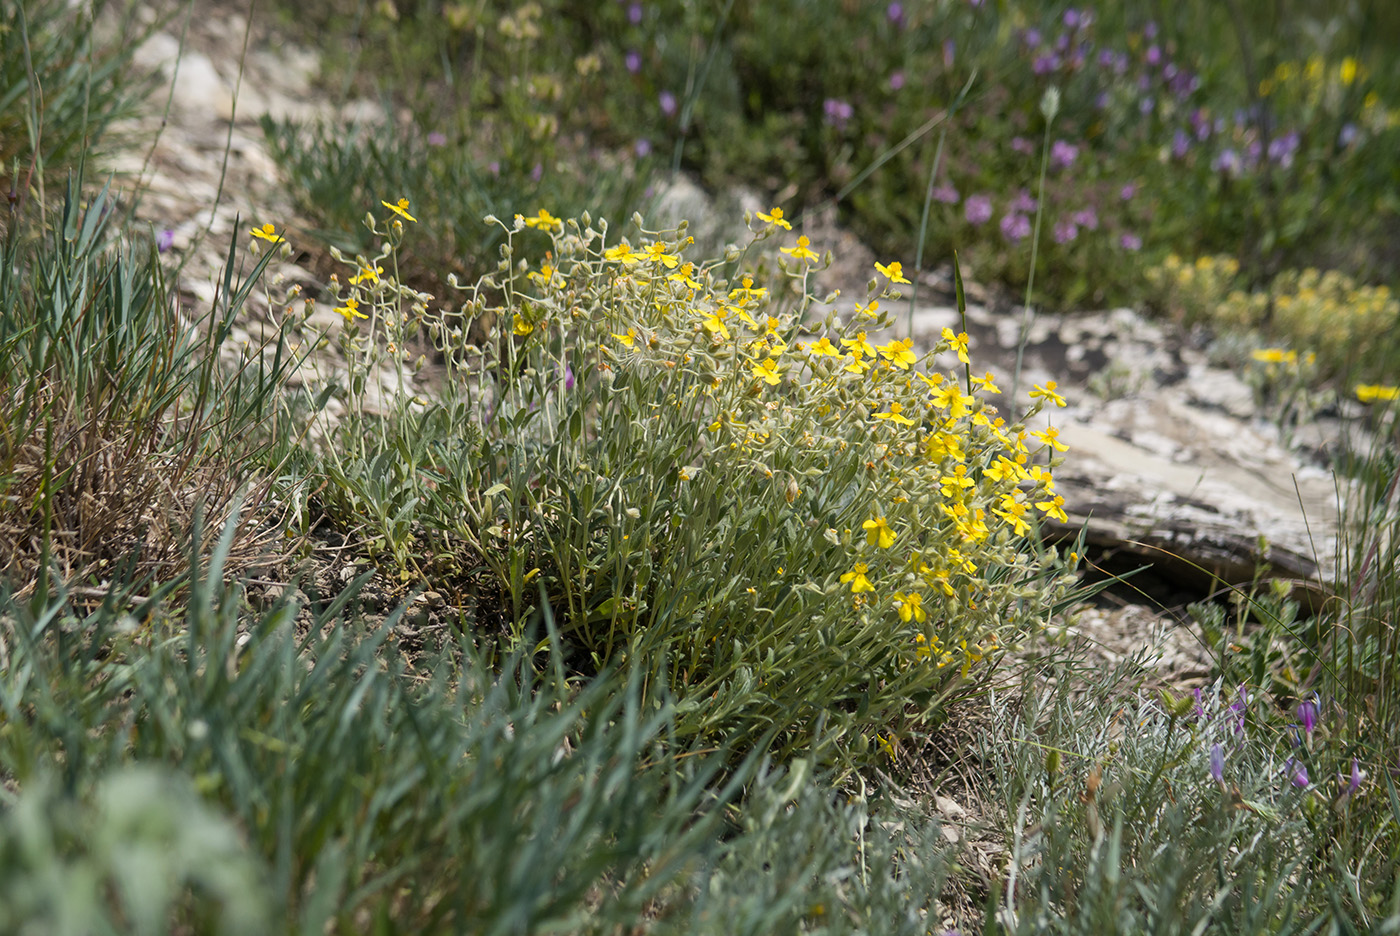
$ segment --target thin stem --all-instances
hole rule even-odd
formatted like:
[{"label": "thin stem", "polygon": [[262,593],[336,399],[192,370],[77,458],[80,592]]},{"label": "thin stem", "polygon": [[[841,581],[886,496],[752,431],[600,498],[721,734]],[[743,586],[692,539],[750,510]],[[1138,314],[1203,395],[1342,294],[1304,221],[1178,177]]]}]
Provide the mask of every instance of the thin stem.
[{"label": "thin stem", "polygon": [[1018,344],[1010,400],[1011,416],[1015,416],[1023,363],[1024,349],[1027,342],[1032,315],[1031,302],[1038,256],[1038,247],[1044,208],[1044,184],[1048,168],[1049,144],[1052,120],[1047,117],[1042,148],[1042,160],[1038,183],[1036,217],[1033,232],[1031,261],[1023,307],[1023,317]]}]

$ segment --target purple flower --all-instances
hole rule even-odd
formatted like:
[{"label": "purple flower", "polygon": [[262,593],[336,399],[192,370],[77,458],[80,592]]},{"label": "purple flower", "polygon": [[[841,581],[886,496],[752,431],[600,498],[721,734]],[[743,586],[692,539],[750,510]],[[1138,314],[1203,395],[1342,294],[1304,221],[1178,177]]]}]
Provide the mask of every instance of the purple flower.
[{"label": "purple flower", "polygon": [[427,134],[426,141],[429,146],[438,147],[445,145],[447,141],[446,135],[439,131],[434,131]]},{"label": "purple flower", "polygon": [[1122,201],[1130,201],[1136,193],[1138,187],[1133,182],[1128,184],[1124,185],[1120,191],[1120,197]]},{"label": "purple flower", "polygon": [[1367,774],[1359,768],[1358,759],[1354,757],[1352,761],[1350,775],[1338,774],[1340,779],[1347,785],[1340,798],[1342,802],[1349,800],[1359,789]]},{"label": "purple flower", "polygon": [[1062,140],[1057,140],[1051,145],[1050,162],[1053,167],[1059,169],[1066,169],[1073,165],[1077,157],[1079,150],[1078,146]]},{"label": "purple flower", "polygon": [[1288,774],[1293,785],[1299,788],[1305,788],[1309,786],[1310,780],[1306,766],[1293,758],[1289,758],[1285,765],[1285,773]]},{"label": "purple flower", "polygon": [[1181,128],[1175,130],[1172,147],[1172,153],[1175,159],[1183,159],[1189,150],[1191,141],[1190,138]]},{"label": "purple flower", "polygon": [[625,56],[625,66],[628,72],[635,75],[639,73],[642,67],[642,61],[640,53],[635,50],[629,50]]},{"label": "purple flower", "polygon": [[1211,748],[1210,757],[1210,774],[1213,779],[1223,787],[1224,753],[1222,747],[1219,743],[1215,743]]},{"label": "purple flower", "polygon": [[155,242],[158,253],[165,253],[173,247],[174,239],[174,230],[169,228],[160,230],[156,235]]},{"label": "purple flower", "polygon": [[669,117],[675,115],[677,108],[677,101],[674,95],[668,91],[662,91],[659,96],[659,104],[663,114]]},{"label": "purple flower", "polygon": [[1014,213],[1023,213],[1028,214],[1036,211],[1038,204],[1035,198],[1034,199],[1025,188],[1019,190],[1017,194],[1010,204],[1010,210]]},{"label": "purple flower", "polygon": [[967,197],[965,204],[965,219],[972,225],[979,226],[989,220],[993,214],[992,198],[985,194],[977,194]]},{"label": "purple flower", "polygon": [[1203,689],[1199,686],[1194,689],[1193,694],[1195,699],[1194,716],[1197,721],[1203,721],[1206,717],[1203,701]]},{"label": "purple flower", "polygon": [[1078,235],[1078,228],[1072,220],[1067,219],[1063,219],[1055,223],[1053,230],[1053,235],[1054,239],[1057,244],[1064,244],[1074,241]]},{"label": "purple flower", "polygon": [[1054,47],[1057,52],[1061,53],[1065,52],[1069,48],[1070,40],[1070,35],[1063,33],[1056,37],[1056,41]]},{"label": "purple flower", "polygon": [[1032,64],[1032,69],[1034,74],[1039,76],[1048,74],[1058,68],[1060,63],[1059,58],[1052,54],[1045,54],[1036,57]]},{"label": "purple flower", "polygon": [[632,3],[628,9],[628,21],[634,25],[642,23],[643,11],[641,3]]},{"label": "purple flower", "polygon": [[564,374],[564,383],[566,391],[571,391],[575,388],[576,380],[575,375],[570,365],[566,363]]},{"label": "purple flower", "polygon": [[934,188],[931,192],[931,197],[936,201],[946,204],[956,204],[960,197],[958,192],[952,185],[946,184]]},{"label": "purple flower", "polygon": [[945,70],[951,70],[955,61],[955,42],[951,37],[944,40],[942,47],[943,63]]},{"label": "purple flower", "polygon": [[1107,109],[1110,103],[1110,97],[1107,91],[1103,91],[1098,93],[1095,99],[1095,105],[1097,109],[1102,110]]},{"label": "purple flower", "polygon": [[1135,252],[1141,249],[1142,245],[1141,237],[1131,232],[1127,232],[1121,235],[1119,243],[1121,248],[1128,251]]},{"label": "purple flower", "polygon": [[1357,137],[1358,131],[1356,124],[1349,122],[1342,126],[1338,138],[1338,143],[1342,148],[1350,147]]},{"label": "purple flower", "polygon": [[1107,68],[1111,68],[1114,64],[1116,60],[1115,53],[1111,50],[1105,49],[1100,51],[1097,61],[1100,67]]},{"label": "purple flower", "polygon": [[647,138],[639,138],[634,145],[634,152],[637,158],[646,158],[652,151],[652,146]]},{"label": "purple flower", "polygon": [[1242,163],[1239,155],[1231,147],[1219,152],[1212,162],[1213,171],[1221,172],[1231,175],[1238,175],[1242,168]]},{"label": "purple flower", "polygon": [[1071,220],[1078,226],[1091,231],[1097,230],[1100,222],[1095,209],[1091,206],[1076,212],[1071,216]]},{"label": "purple flower", "polygon": [[1022,34],[1022,40],[1027,48],[1035,48],[1039,46],[1042,40],[1040,32],[1033,28],[1027,28]]},{"label": "purple flower", "polygon": [[1229,711],[1230,717],[1235,720],[1234,732],[1237,736],[1244,732],[1248,703],[1248,695],[1245,685],[1241,684],[1238,688],[1238,701],[1231,704]]},{"label": "purple flower", "polygon": [[1145,60],[1147,64],[1154,67],[1160,64],[1162,57],[1160,48],[1154,44],[1147,49],[1145,55]]},{"label": "purple flower", "polygon": [[1018,243],[1031,233],[1031,225],[1029,219],[1024,215],[1013,213],[1005,214],[1000,223],[1000,229],[1003,237],[1013,244]]},{"label": "purple flower", "polygon": [[905,74],[901,71],[896,71],[889,77],[889,86],[892,91],[897,91],[903,88],[905,84]]},{"label": "purple flower", "polygon": [[1155,21],[1150,21],[1144,26],[1143,33],[1144,38],[1150,41],[1154,39],[1158,33],[1158,27]]},{"label": "purple flower", "polygon": [[1139,103],[1139,112],[1145,116],[1151,114],[1155,109],[1155,99],[1151,97],[1144,97]]},{"label": "purple flower", "polygon": [[1071,29],[1075,29],[1080,26],[1081,20],[1079,11],[1073,8],[1068,8],[1063,15],[1063,22],[1066,28]]},{"label": "purple flower", "polygon": [[827,98],[824,103],[825,122],[839,129],[843,129],[853,114],[853,106],[844,100],[833,98]]},{"label": "purple flower", "polygon": [[499,176],[500,172],[500,165],[499,161],[492,161],[487,167],[489,173],[493,176]]},{"label": "purple flower", "polygon": [[1271,141],[1268,148],[1268,155],[1270,159],[1284,168],[1291,167],[1300,144],[1300,137],[1297,131],[1292,131]]},{"label": "purple flower", "polygon": [[1319,708],[1316,700],[1307,700],[1298,705],[1296,712],[1306,735],[1310,740],[1315,729]]},{"label": "purple flower", "polygon": [[904,23],[904,13],[902,4],[898,2],[893,2],[888,5],[886,12],[887,17],[890,22],[897,27],[902,27]]},{"label": "purple flower", "polygon": [[531,177],[532,181],[538,183],[542,178],[544,170],[542,163],[537,162],[531,172]]},{"label": "purple flower", "polygon": [[1033,153],[1034,149],[1034,144],[1028,139],[1020,136],[1016,136],[1011,139],[1010,144],[1012,150],[1018,153],[1029,155]]}]

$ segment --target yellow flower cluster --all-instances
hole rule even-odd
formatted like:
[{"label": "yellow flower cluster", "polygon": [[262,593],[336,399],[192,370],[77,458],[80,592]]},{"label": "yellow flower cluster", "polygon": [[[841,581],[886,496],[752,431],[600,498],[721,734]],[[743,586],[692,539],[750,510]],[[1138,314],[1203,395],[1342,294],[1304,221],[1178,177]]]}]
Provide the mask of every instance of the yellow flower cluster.
[{"label": "yellow flower cluster", "polygon": [[[876,264],[884,281],[845,325],[834,314],[811,326],[789,304],[790,291],[759,286],[761,269],[726,280],[722,262],[698,264],[684,258],[689,241],[650,235],[608,243],[606,237],[543,212],[516,222],[552,235],[552,263],[514,281],[531,289],[528,307],[560,309],[549,320],[591,336],[599,380],[658,381],[649,420],[692,419],[697,442],[677,475],[695,495],[708,483],[758,484],[800,524],[826,530],[826,539],[845,554],[845,563],[807,584],[858,615],[884,615],[909,638],[909,665],[925,659],[941,667],[961,661],[965,669],[995,651],[997,631],[1025,604],[1024,585],[1045,560],[1031,538],[1042,519],[1069,522],[1051,470],[1066,447],[1054,426],[1037,430],[1006,422],[988,400],[1001,392],[992,373],[972,377],[969,336],[947,328],[932,351],[921,356],[907,340],[872,341],[873,330],[889,323],[879,304],[893,285],[908,282],[900,262]],[[814,510],[810,495],[834,474],[846,478],[838,506]],[[1031,415],[1067,404],[1053,381],[1030,391]],[[777,208],[757,216],[768,226],[754,237],[781,236],[787,221]],[[783,252],[808,263],[817,258],[804,237]],[[531,345],[548,332],[516,321],[513,330]],[[786,269],[788,278],[805,283],[805,263]]]}]

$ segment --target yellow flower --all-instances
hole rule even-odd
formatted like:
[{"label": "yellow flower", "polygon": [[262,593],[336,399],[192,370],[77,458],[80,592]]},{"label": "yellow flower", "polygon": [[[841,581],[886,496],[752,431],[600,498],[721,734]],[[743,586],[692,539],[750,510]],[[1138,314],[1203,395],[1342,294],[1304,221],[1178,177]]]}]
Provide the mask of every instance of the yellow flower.
[{"label": "yellow flower", "polygon": [[1033,399],[1040,397],[1052,402],[1059,407],[1065,407],[1067,404],[1063,397],[1056,392],[1058,384],[1054,381],[1047,381],[1044,387],[1037,385],[1030,391],[1029,396]]},{"label": "yellow flower", "polygon": [[1067,451],[1068,447],[1058,441],[1059,430],[1052,426],[1043,431],[1032,431],[1031,435],[1038,439],[1044,444],[1049,446],[1056,451]]},{"label": "yellow flower", "polygon": [[955,382],[950,381],[932,391],[932,402],[938,409],[949,409],[951,417],[955,419],[967,414],[970,410],[969,404],[975,400],[971,397],[964,396]]},{"label": "yellow flower", "polygon": [[770,357],[761,363],[754,365],[751,369],[752,376],[763,380],[772,385],[778,384],[781,378],[776,359]]},{"label": "yellow flower", "polygon": [[417,219],[411,215],[408,211],[410,204],[409,200],[405,198],[400,198],[396,204],[392,204],[386,201],[381,201],[382,205],[401,217],[411,222],[416,222]]},{"label": "yellow flower", "polygon": [[810,346],[809,353],[816,356],[840,356],[840,352],[830,341],[828,337],[823,336],[818,342]]},{"label": "yellow flower", "polygon": [[535,326],[524,319],[519,313],[515,313],[513,319],[513,333],[519,336],[527,336],[535,330]]},{"label": "yellow flower", "polygon": [[640,255],[635,253],[628,243],[624,242],[604,251],[604,258],[611,262],[619,262],[625,265],[634,265],[644,258]]},{"label": "yellow flower", "polygon": [[724,308],[716,309],[716,310],[703,320],[703,327],[708,331],[726,341],[730,340],[730,334],[726,326],[722,320],[724,313]]},{"label": "yellow flower", "polygon": [[917,593],[905,594],[896,591],[893,596],[895,606],[902,621],[908,624],[911,620],[920,623],[927,621],[927,612],[923,609],[921,595]]},{"label": "yellow flower", "polygon": [[841,344],[846,347],[854,349],[859,354],[863,354],[870,357],[876,357],[876,352],[875,347],[868,342],[865,331],[860,331],[854,339],[842,339]]},{"label": "yellow flower", "polygon": [[751,300],[761,300],[766,296],[767,292],[766,288],[760,287],[753,287],[753,278],[747,274],[742,277],[742,287],[730,290],[729,297],[731,301],[745,303]]},{"label": "yellow flower", "polygon": [[629,348],[633,348],[637,337],[636,329],[629,328],[625,334],[620,334],[612,333],[612,337],[616,338]]},{"label": "yellow flower", "polygon": [[915,426],[915,421],[902,415],[903,407],[899,402],[892,402],[890,405],[890,412],[886,413],[878,413],[874,414],[876,419],[890,420],[903,425]]},{"label": "yellow flower", "polygon": [[918,360],[911,350],[913,340],[907,341],[894,340],[880,350],[880,354],[899,369],[906,370]]},{"label": "yellow flower", "polygon": [[879,304],[879,300],[873,300],[866,306],[857,303],[854,310],[863,317],[872,318],[878,316]]},{"label": "yellow flower", "polygon": [[941,494],[945,497],[952,498],[959,497],[963,489],[975,487],[976,483],[973,479],[966,477],[966,465],[957,465],[951,475],[942,476],[939,480]]},{"label": "yellow flower", "polygon": [[940,431],[931,434],[928,439],[927,446],[928,457],[931,461],[940,462],[946,458],[951,458],[960,462],[965,460],[965,453],[960,436],[954,433]]},{"label": "yellow flower", "polygon": [[1012,494],[1003,495],[1002,509],[993,509],[994,514],[1012,525],[1017,536],[1025,536],[1029,529],[1029,525],[1025,519],[1028,509],[1026,505],[1015,500]]},{"label": "yellow flower", "polygon": [[694,270],[694,264],[687,262],[675,273],[669,275],[668,280],[679,282],[693,290],[699,290],[703,288],[702,284],[693,279],[691,275]]},{"label": "yellow flower", "polygon": [[799,237],[796,246],[792,248],[780,248],[781,252],[792,256],[797,259],[815,260],[818,259],[818,254],[809,249],[810,240],[804,235]]},{"label": "yellow flower", "polygon": [[283,240],[272,223],[268,223],[259,228],[251,229],[250,234],[254,237],[273,243],[278,243]]},{"label": "yellow flower", "polygon": [[1251,352],[1252,360],[1269,363],[1295,363],[1297,359],[1296,351],[1274,348],[1256,349]]},{"label": "yellow flower", "polygon": [[1356,396],[1361,402],[1394,401],[1400,398],[1400,387],[1375,384],[1377,385],[1358,385],[1355,389]]},{"label": "yellow flower", "polygon": [[1346,56],[1340,64],[1338,73],[1341,83],[1345,86],[1349,86],[1354,83],[1358,75],[1358,64],[1354,58]]},{"label": "yellow flower", "polygon": [[863,592],[874,592],[874,587],[866,575],[868,568],[864,563],[856,563],[851,571],[844,574],[839,578],[841,583],[850,583],[852,593],[859,594]]},{"label": "yellow flower", "polygon": [[890,549],[895,541],[896,535],[890,528],[885,517],[881,516],[874,519],[863,522],[862,527],[866,532],[868,545],[877,545],[882,549]]},{"label": "yellow flower", "polygon": [[783,210],[779,207],[774,207],[769,213],[757,212],[757,217],[761,220],[767,223],[779,226],[787,230],[791,230],[791,224],[785,219]]},{"label": "yellow flower", "polygon": [[965,332],[956,334],[949,328],[945,327],[942,331],[943,339],[949,342],[950,349],[956,351],[959,361],[965,364],[971,363],[968,354],[968,337]]},{"label": "yellow flower", "polygon": [[863,355],[860,349],[856,348],[853,352],[853,362],[844,366],[844,370],[861,376],[871,369],[872,363],[863,359]]},{"label": "yellow flower", "polygon": [[1069,522],[1068,517],[1063,509],[1064,499],[1062,495],[1057,495],[1049,500],[1036,502],[1035,506],[1049,516],[1067,524]]},{"label": "yellow flower", "polygon": [[674,254],[667,253],[666,246],[663,242],[658,241],[646,246],[643,258],[655,263],[663,265],[668,269],[675,269],[680,263],[679,257]]},{"label": "yellow flower", "polygon": [[970,381],[973,385],[990,393],[999,394],[1001,393],[1000,389],[994,384],[994,375],[989,370],[983,378],[971,377]]},{"label": "yellow flower", "polygon": [[878,271],[889,279],[893,283],[908,284],[911,282],[903,276],[902,265],[898,260],[886,265],[876,262],[875,266]]},{"label": "yellow flower", "polygon": [[358,308],[359,304],[357,300],[350,298],[345,301],[345,305],[334,309],[334,311],[340,314],[345,318],[347,322],[352,322],[355,318],[368,319],[368,316],[360,312]]},{"label": "yellow flower", "polygon": [[562,220],[553,216],[546,209],[540,209],[536,216],[524,219],[524,222],[527,227],[543,230],[562,230]]},{"label": "yellow flower", "polygon": [[378,284],[381,275],[384,273],[382,266],[377,266],[372,269],[368,267],[362,267],[358,273],[348,281],[350,285],[358,285],[365,282]]}]

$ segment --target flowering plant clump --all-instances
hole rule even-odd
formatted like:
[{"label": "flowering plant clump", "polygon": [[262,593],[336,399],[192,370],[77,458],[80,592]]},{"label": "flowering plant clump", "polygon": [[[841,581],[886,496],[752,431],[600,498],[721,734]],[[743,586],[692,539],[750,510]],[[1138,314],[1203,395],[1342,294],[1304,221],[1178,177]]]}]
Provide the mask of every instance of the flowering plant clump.
[{"label": "flowering plant clump", "polygon": [[[749,246],[717,261],[689,260],[684,232],[636,231],[619,238],[605,222],[558,219],[542,211],[507,224],[499,270],[472,285],[460,309],[428,312],[428,297],[406,296],[460,376],[444,406],[471,413],[471,453],[430,487],[444,514],[425,521],[492,571],[509,601],[518,636],[545,596],[562,633],[603,665],[625,661],[666,669],[669,689],[680,696],[678,732],[754,738],[774,726],[789,746],[849,734],[842,756],[868,754],[877,731],[891,737],[930,714],[959,681],[981,676],[1005,648],[1039,626],[1074,579],[1034,537],[1040,518],[1068,519],[1051,473],[1064,449],[1054,430],[1007,423],[992,403],[1001,392],[993,374],[973,375],[966,335],[949,332],[922,357],[907,342],[874,337],[889,322],[877,305],[891,290],[875,287],[858,321],[843,323],[809,292],[817,257],[800,239],[790,246],[775,211],[759,222]],[[353,286],[368,323],[400,320],[382,309],[406,303],[391,274],[377,272]],[[1029,416],[1065,403],[1052,382],[1032,391]],[[392,268],[401,227],[393,228],[372,268]],[[751,247],[769,237],[782,241],[776,270]],[[484,348],[473,343],[469,320],[498,323]],[[899,263],[879,265],[885,283],[903,280]]]}]

